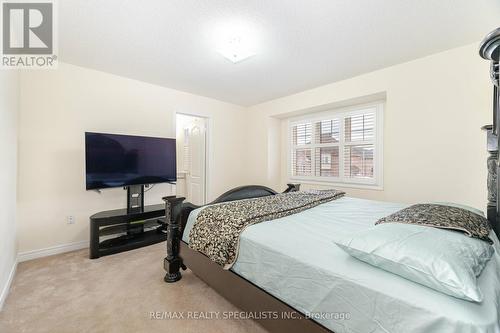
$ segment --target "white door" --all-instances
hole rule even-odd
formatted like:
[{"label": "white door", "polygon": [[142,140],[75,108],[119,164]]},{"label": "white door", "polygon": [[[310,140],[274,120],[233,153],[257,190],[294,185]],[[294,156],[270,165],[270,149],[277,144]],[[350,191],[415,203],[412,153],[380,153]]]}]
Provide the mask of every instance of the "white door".
[{"label": "white door", "polygon": [[189,136],[188,142],[189,158],[189,165],[186,176],[187,194],[187,201],[188,201],[196,205],[201,205],[205,204],[206,170],[206,122],[204,118],[193,118],[192,123],[187,125]]}]

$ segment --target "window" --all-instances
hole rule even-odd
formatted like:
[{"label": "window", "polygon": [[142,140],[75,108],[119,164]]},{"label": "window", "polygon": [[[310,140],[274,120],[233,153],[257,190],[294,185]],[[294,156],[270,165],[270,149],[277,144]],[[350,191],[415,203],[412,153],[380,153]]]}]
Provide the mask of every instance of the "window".
[{"label": "window", "polygon": [[347,110],[330,111],[291,120],[289,124],[290,152],[289,164],[290,168],[290,178],[293,180],[329,182],[343,184],[357,184],[363,186],[382,187],[382,121],[383,103],[378,104],[361,106]]}]

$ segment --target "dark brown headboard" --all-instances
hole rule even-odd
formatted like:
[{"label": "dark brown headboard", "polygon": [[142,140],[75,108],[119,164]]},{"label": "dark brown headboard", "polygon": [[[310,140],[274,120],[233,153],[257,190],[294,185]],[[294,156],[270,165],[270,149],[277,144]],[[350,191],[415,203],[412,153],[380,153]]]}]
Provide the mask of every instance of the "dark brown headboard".
[{"label": "dark brown headboard", "polygon": [[[278,193],[271,188],[259,185],[248,185],[242,186],[229,190],[221,195],[216,199],[207,205],[213,204],[232,201],[253,198],[261,197],[265,196],[274,195]],[[190,213],[193,210],[200,207],[187,202],[182,205],[180,227],[181,225],[181,236]],[[298,191],[300,188],[300,184],[287,184],[287,189],[283,193]]]},{"label": "dark brown headboard", "polygon": [[247,186],[241,186],[228,191],[221,195],[215,200],[210,204],[240,200],[248,198],[254,198],[266,196],[273,195],[277,194],[277,192],[268,187],[257,185],[249,185]]}]

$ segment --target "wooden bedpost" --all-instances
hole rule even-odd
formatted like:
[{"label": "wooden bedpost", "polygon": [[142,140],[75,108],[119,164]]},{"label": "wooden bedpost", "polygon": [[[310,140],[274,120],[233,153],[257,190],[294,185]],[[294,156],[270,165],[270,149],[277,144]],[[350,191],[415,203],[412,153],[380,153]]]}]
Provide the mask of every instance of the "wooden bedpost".
[{"label": "wooden bedpost", "polygon": [[498,200],[498,195],[500,187],[498,176],[500,168],[498,156],[498,149],[500,141],[500,78],[499,70],[500,66],[500,28],[498,28],[486,36],[480,44],[479,54],[482,58],[491,61],[490,74],[493,84],[493,125],[482,127],[487,131],[488,149],[490,155],[487,162],[488,168],[488,203],[487,210],[488,218],[496,234],[500,236],[499,218],[500,214],[500,208]]},{"label": "wooden bedpost", "polygon": [[169,196],[162,198],[165,202],[165,215],[167,226],[167,255],[164,260],[164,270],[167,272],[163,280],[168,283],[172,283],[180,280],[182,276],[180,271],[181,267],[184,271],[187,267],[183,264],[182,259],[179,254],[181,237],[182,237],[181,230],[181,216],[182,204],[185,199],[184,197]]},{"label": "wooden bedpost", "polygon": [[492,227],[496,228],[497,200],[497,176],[498,154],[498,140],[497,135],[493,134],[493,125],[488,125],[481,128],[487,132],[487,148],[489,155],[487,161],[487,168],[488,172],[487,181],[488,196],[487,211],[487,217],[492,225]]}]

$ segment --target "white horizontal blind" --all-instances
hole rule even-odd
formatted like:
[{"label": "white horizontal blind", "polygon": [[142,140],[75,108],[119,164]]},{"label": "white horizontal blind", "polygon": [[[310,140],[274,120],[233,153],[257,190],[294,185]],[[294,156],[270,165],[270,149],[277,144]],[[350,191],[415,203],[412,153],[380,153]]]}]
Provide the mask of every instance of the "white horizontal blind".
[{"label": "white horizontal blind", "polygon": [[314,142],[318,145],[315,149],[315,176],[326,177],[339,177],[340,163],[339,157],[340,131],[341,118],[334,118],[330,119],[322,120],[314,122],[315,130]]},{"label": "white horizontal blind", "polygon": [[342,113],[334,112],[320,116],[313,116],[309,119],[304,119],[290,123],[289,136],[291,150],[289,163],[292,178],[306,179],[325,181],[368,184],[376,183],[377,137],[377,107],[365,107],[361,109]]},{"label": "white horizontal blind", "polygon": [[344,134],[345,138],[344,155],[344,176],[347,178],[364,178],[373,179],[374,175],[374,155],[375,113],[370,112],[351,116],[344,117]]},{"label": "white horizontal blind", "polygon": [[292,143],[295,148],[293,149],[292,154],[293,176],[312,176],[312,128],[311,123],[300,123],[292,126]]}]

